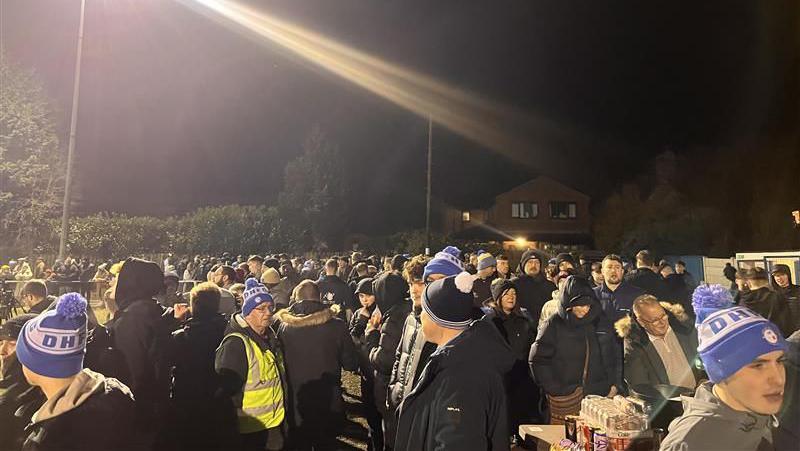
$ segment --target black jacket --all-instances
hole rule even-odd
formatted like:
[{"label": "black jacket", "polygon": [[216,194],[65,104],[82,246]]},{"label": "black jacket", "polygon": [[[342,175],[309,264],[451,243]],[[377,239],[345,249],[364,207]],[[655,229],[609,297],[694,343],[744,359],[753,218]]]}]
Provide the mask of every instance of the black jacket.
[{"label": "black jacket", "polygon": [[[519,266],[519,272],[520,276],[511,280],[516,288],[518,302],[520,306],[528,311],[531,316],[534,323],[538,324],[542,308],[545,303],[551,299],[552,292],[556,290],[556,286],[545,278],[544,274],[544,270],[547,260],[543,255],[534,250],[527,250],[522,257]],[[541,270],[537,276],[529,276],[524,273],[525,263],[532,258],[538,258],[541,263]]]},{"label": "black jacket", "polygon": [[324,274],[317,282],[320,292],[322,302],[329,305],[332,304],[338,304],[343,310],[351,305],[353,297],[353,292],[347,284],[336,275],[329,276]]},{"label": "black jacket", "polygon": [[0,423],[2,430],[0,437],[0,450],[20,450],[26,435],[23,430],[30,421],[32,415],[44,402],[46,398],[39,388],[28,384],[24,376],[21,363],[16,359],[16,354],[8,357],[3,366],[0,381]]},{"label": "black jacket", "polygon": [[139,439],[139,433],[144,431],[137,430],[135,418],[135,402],[129,389],[118,381],[88,370],[83,370],[65,393],[62,393],[59,403],[53,408],[54,400],[49,400],[37,414],[37,419],[25,429],[28,434],[23,447],[23,451],[68,450],[95,450],[99,451],[118,450],[142,450],[146,449]]},{"label": "black jacket", "polygon": [[793,333],[792,327],[792,323],[785,297],[780,293],[773,291],[767,287],[761,287],[761,288],[740,293],[739,300],[739,304],[748,308],[774,323],[781,331],[786,338]]},{"label": "black jacket", "polygon": [[344,411],[341,387],[341,369],[355,371],[358,367],[358,355],[345,322],[337,317],[341,308],[337,305],[329,306],[314,300],[303,300],[293,303],[289,308],[276,312],[275,319],[280,322],[278,334],[284,354],[286,372],[289,388],[288,406],[291,413],[289,417],[292,427],[313,426],[332,419]]},{"label": "black jacket", "polygon": [[536,337],[537,329],[537,325],[533,323],[529,315],[526,310],[519,308],[514,309],[510,314],[506,314],[501,310],[495,307],[488,310],[484,320],[492,322],[511,347],[514,357],[518,360],[527,361],[530,352],[530,348]]},{"label": "black jacket", "polygon": [[438,449],[469,450],[509,450],[506,401],[502,376],[512,368],[514,359],[509,347],[495,327],[484,321],[475,321],[461,334],[437,350],[430,358],[418,383],[400,406],[395,444],[395,450],[433,450]]},{"label": "black jacket", "polygon": [[211,401],[219,390],[220,384],[219,377],[214,367],[216,349],[222,341],[228,322],[222,315],[217,314],[206,318],[200,318],[194,317],[182,328],[172,333],[171,338],[174,364],[172,372],[172,399],[180,401]]},{"label": "black jacket", "polygon": [[[607,395],[612,385],[622,388],[621,361],[621,353],[618,349],[612,325],[605,315],[588,282],[579,276],[570,276],[567,281],[557,315],[553,316],[539,331],[537,338],[530,351],[529,365],[536,381],[548,395],[569,395],[581,384],[586,395]],[[584,318],[578,319],[566,310],[571,306],[588,303],[592,308]],[[581,381],[588,344],[589,353],[588,372],[587,380]]]},{"label": "black jacket", "polygon": [[631,312],[633,303],[636,297],[645,294],[643,290],[623,280],[613,292],[605,283],[594,288],[595,294],[603,307],[607,317],[613,321],[620,319]]},{"label": "black jacket", "polygon": [[[630,388],[636,390],[636,386],[670,385],[666,370],[659,355],[646,332],[631,316],[616,321],[615,326],[617,333],[624,341],[624,379]],[[699,383],[703,379],[708,377],[699,369],[698,360],[698,339],[693,317],[687,315],[681,304],[660,303],[667,313],[670,326],[678,339],[689,366],[693,371],[695,381]]]},{"label": "black jacket", "polygon": [[408,314],[403,325],[401,340],[396,352],[389,384],[389,396],[387,402],[389,412],[394,412],[419,379],[421,374],[431,355],[436,349],[436,345],[425,340],[420,319],[421,307],[416,307]]},{"label": "black jacket", "polygon": [[631,273],[625,276],[625,281],[641,289],[646,293],[654,296],[661,301],[669,301],[670,293],[666,283],[662,277],[649,268],[638,268]]}]

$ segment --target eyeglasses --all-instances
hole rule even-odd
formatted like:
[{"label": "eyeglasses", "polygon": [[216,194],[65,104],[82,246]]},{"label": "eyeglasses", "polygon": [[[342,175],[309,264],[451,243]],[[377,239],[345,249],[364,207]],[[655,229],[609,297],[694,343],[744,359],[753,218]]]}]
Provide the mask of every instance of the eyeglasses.
[{"label": "eyeglasses", "polygon": [[647,324],[652,325],[660,323],[665,322],[668,318],[666,313],[663,313],[660,317],[653,320],[647,320],[641,317],[637,318],[641,321]]}]

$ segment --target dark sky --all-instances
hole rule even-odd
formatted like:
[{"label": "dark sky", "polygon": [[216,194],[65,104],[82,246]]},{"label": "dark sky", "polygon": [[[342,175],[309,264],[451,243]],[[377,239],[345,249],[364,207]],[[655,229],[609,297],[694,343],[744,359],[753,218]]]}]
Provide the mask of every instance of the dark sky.
[{"label": "dark sky", "polygon": [[[569,140],[528,132],[530,150],[515,161],[437,126],[434,132],[434,194],[450,203],[465,203],[511,187],[538,172],[549,174],[597,197],[633,175],[647,159],[668,147],[680,153],[688,149],[739,144],[755,139],[768,124],[770,110],[780,101],[782,47],[775,23],[781,22],[780,5],[767,7],[748,0],[691,2],[479,1],[279,0],[248,3],[259,9],[376,56],[517,109],[543,117],[569,133]],[[264,44],[196,12],[182,2],[170,0],[88,0],[77,143],[77,194],[82,212],[109,210],[141,214],[172,214],[204,205],[231,203],[273,203],[282,186],[284,165],[298,154],[309,130],[318,123],[343,153],[363,230],[378,231],[424,223],[424,179],[427,121],[268,43]],[[9,59],[38,72],[55,105],[65,148],[80,0],[2,0],[2,44]]]}]

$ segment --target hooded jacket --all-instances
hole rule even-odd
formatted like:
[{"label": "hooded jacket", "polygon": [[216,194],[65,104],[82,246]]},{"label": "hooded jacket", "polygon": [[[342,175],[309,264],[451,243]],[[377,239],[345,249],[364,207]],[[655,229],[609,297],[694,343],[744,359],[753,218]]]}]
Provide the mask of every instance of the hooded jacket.
[{"label": "hooded jacket", "polygon": [[[622,388],[621,358],[611,324],[606,317],[588,281],[580,276],[570,276],[566,283],[557,315],[552,317],[539,332],[536,340],[530,350],[529,365],[536,381],[548,395],[567,395],[573,392],[577,387],[582,386],[585,394],[590,394],[604,396],[608,394],[612,385]],[[590,305],[590,311],[581,319],[576,318],[568,309],[577,305]],[[589,352],[587,380],[582,379],[587,348]]]},{"label": "hooded jacket", "polygon": [[707,382],[698,387],[694,397],[682,397],[683,407],[683,415],[673,420],[669,426],[669,433],[662,442],[660,451],[723,450],[729,451],[742,450],[752,451],[772,449],[772,433],[770,428],[777,425],[772,416],[737,411],[722,403],[712,392],[713,383]]},{"label": "hooded jacket", "polygon": [[172,398],[181,401],[208,402],[212,400],[219,387],[219,380],[214,368],[215,352],[222,341],[228,322],[221,314],[215,314],[207,317],[194,317],[182,328],[172,333],[171,340],[174,353],[174,365],[172,373]]},{"label": "hooded jacket", "polygon": [[507,423],[506,397],[503,386],[503,375],[513,367],[514,359],[509,347],[495,327],[484,321],[474,321],[469,328],[447,343],[439,347],[430,358],[417,384],[400,406],[395,444],[395,450],[423,450],[448,449],[469,451],[474,450],[506,450],[510,447]]},{"label": "hooded jacket", "polygon": [[[538,324],[543,305],[550,299],[552,292],[557,288],[554,284],[546,279],[544,275],[544,270],[547,260],[544,255],[533,249],[529,249],[523,254],[518,267],[519,277],[512,279],[515,285],[517,292],[517,297],[519,305],[527,310],[530,314],[534,323]],[[530,276],[524,273],[525,263],[534,258],[538,259],[541,263],[541,271],[535,276]]]},{"label": "hooded jacket", "polygon": [[774,279],[774,276],[770,276],[771,286],[775,287],[777,292],[783,295],[786,301],[787,310],[790,318],[789,322],[792,330],[795,331],[800,330],[800,286],[793,284],[791,273],[789,271],[788,278],[788,286],[785,288],[780,287]]},{"label": "hooded jacket", "polygon": [[70,385],[45,402],[33,416],[32,422],[26,429],[28,435],[23,446],[23,451],[64,450],[146,450],[138,439],[140,431],[135,426],[135,402],[129,389],[118,381],[84,368],[77,376]]},{"label": "hooded jacket", "polygon": [[345,308],[349,308],[353,298],[353,293],[348,285],[336,275],[323,275],[317,282],[320,292],[322,302],[326,304],[338,304],[341,308],[343,312]]},{"label": "hooded jacket", "polygon": [[34,412],[43,404],[46,399],[44,395],[38,387],[29,385],[24,376],[21,363],[16,359],[16,354],[12,354],[4,360],[0,377],[0,422],[3,432],[0,436],[0,450],[19,450],[25,438],[24,429],[29,422]]},{"label": "hooded jacket", "polygon": [[341,368],[354,372],[358,367],[358,355],[345,322],[338,317],[340,310],[339,304],[329,306],[315,300],[302,300],[294,303],[288,308],[275,313],[275,319],[280,322],[278,337],[283,348],[289,395],[287,406],[290,414],[288,417],[293,427],[307,426],[312,428],[343,413],[343,404],[341,386]]},{"label": "hooded jacket", "polygon": [[411,301],[405,298],[408,290],[408,286],[403,278],[394,272],[389,272],[375,279],[374,288],[376,303],[381,313],[381,322],[379,328],[370,332],[366,335],[364,347],[369,356],[369,360],[375,374],[375,398],[378,409],[383,413],[387,408],[387,391],[398,347],[402,337],[405,320],[411,311]]},{"label": "hooded jacket", "polygon": [[792,323],[787,306],[786,298],[780,293],[773,291],[767,287],[762,287],[757,289],[744,292],[740,292],[739,300],[739,304],[748,308],[774,323],[781,331],[784,336],[789,336],[794,332]]},{"label": "hooded jacket", "polygon": [[[615,323],[615,328],[619,337],[624,340],[624,378],[629,387],[634,388],[638,385],[666,385],[670,384],[663,362],[645,330],[629,315]],[[689,366],[692,370],[696,381],[700,381],[705,376],[697,364],[698,356],[698,338],[693,319],[686,313],[681,305],[661,302],[661,306],[665,309],[670,327],[677,338]]]}]

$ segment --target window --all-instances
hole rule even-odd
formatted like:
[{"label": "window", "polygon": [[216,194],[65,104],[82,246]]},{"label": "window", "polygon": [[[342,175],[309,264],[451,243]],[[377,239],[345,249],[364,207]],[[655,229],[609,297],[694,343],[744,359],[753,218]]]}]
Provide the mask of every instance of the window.
[{"label": "window", "polygon": [[470,215],[470,211],[462,211],[462,222],[470,222],[471,219]]},{"label": "window", "polygon": [[518,202],[516,203],[512,203],[512,218],[518,218],[525,219],[534,218],[538,217],[538,203],[522,202]]},{"label": "window", "polygon": [[577,210],[576,203],[572,202],[550,202],[550,210],[551,218],[556,219],[575,219],[577,215]]}]

